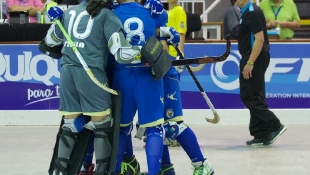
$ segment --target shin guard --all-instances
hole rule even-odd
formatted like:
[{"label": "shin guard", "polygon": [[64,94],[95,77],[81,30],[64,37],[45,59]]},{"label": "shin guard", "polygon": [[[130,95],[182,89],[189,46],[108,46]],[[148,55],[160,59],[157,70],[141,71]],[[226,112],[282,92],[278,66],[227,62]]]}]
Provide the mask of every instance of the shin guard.
[{"label": "shin guard", "polygon": [[53,172],[56,168],[57,167],[55,162],[58,156],[58,151],[59,139],[60,135],[62,132],[62,127],[64,123],[64,118],[62,118],[60,125],[59,130],[56,136],[56,141],[54,146],[52,158],[50,164],[50,166],[48,171],[49,175],[53,175]]},{"label": "shin guard", "polygon": [[[57,169],[61,171],[63,175],[72,175],[79,174],[83,161],[85,155],[90,141],[92,141],[92,138],[94,134],[93,129],[95,129],[90,127],[85,129],[81,132],[77,134],[71,136],[67,135],[68,136],[72,138],[74,137],[75,143],[71,154],[69,159],[61,158],[57,158],[55,162],[56,166],[57,164]],[[61,161],[67,163],[67,167],[66,169],[61,165]],[[60,134],[60,139],[62,139],[61,136]],[[66,133],[62,134],[66,135]]]},{"label": "shin guard", "polygon": [[[87,149],[89,142],[92,138],[94,134],[93,130],[91,128],[87,128],[82,131],[82,132],[75,134],[63,130],[62,127],[64,124],[64,119],[62,119],[62,120],[59,131],[57,135],[52,159],[50,165],[49,171],[48,171],[50,175],[52,175],[54,170],[57,169],[57,171],[61,171],[63,175],[65,175],[78,174],[82,165],[83,159]],[[75,140],[75,145],[74,145],[70,159],[58,158],[58,151],[59,143],[60,139],[64,139],[65,135]],[[61,162],[66,162],[68,165],[66,169],[61,165]],[[88,122],[90,119],[90,117],[87,117]]]},{"label": "shin guard", "polygon": [[[93,140],[94,134],[93,129],[95,128],[87,128],[82,131],[82,132],[78,134],[76,143],[72,152],[70,159],[71,165],[70,162],[67,169],[68,175],[79,174],[83,161],[87,151],[88,146],[91,140],[92,142]],[[57,161],[56,162],[57,164]]]}]

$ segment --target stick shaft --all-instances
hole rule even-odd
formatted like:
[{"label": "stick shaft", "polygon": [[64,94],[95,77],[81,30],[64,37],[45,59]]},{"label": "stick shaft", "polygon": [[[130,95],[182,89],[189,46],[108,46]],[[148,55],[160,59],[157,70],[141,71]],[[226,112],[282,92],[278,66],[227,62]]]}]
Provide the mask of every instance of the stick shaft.
[{"label": "stick shaft", "polygon": [[105,85],[99,82],[96,78],[91,71],[80,53],[77,48],[74,44],[72,40],[66,31],[61,23],[57,18],[55,21],[57,25],[58,25],[64,36],[73,50],[83,67],[93,82],[101,88],[106,91],[112,94],[117,95],[117,92],[114,90],[109,88]]},{"label": "stick shaft", "polygon": [[[195,75],[191,69],[189,65],[186,65],[186,68],[190,74],[198,88],[206,102],[213,113],[214,115],[214,119],[206,119],[208,122],[213,123],[218,123],[219,121],[219,117],[211,101],[208,97],[198,80]],[[176,47],[175,48],[176,50],[181,59],[184,60],[184,57],[180,50]]]},{"label": "stick shaft", "polygon": [[178,60],[173,60],[172,63],[173,66],[177,66],[193,64],[199,64],[212,63],[216,62],[225,61],[228,57],[230,53],[231,43],[229,37],[227,37],[226,46],[226,50],[223,55],[217,56],[208,56],[193,58],[183,59],[185,58]]}]

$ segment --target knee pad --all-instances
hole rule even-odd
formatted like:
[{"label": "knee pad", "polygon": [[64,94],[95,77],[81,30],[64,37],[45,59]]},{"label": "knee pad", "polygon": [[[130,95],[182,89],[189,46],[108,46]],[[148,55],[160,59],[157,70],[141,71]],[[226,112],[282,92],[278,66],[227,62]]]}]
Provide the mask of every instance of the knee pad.
[{"label": "knee pad", "polygon": [[165,136],[165,132],[162,125],[158,125],[156,126],[151,127],[147,128],[146,129],[146,136],[147,138],[156,136],[159,137],[164,138]]},{"label": "knee pad", "polygon": [[125,133],[127,136],[130,135],[131,131],[132,133],[133,128],[133,124],[131,122],[131,124],[124,127],[120,127],[120,132]]},{"label": "knee pad", "polygon": [[[80,116],[75,119],[64,119],[64,122],[62,131],[59,137],[59,144],[61,141],[63,145],[62,150],[67,152],[70,151],[71,153],[69,158],[63,157],[58,157],[55,161],[55,163],[59,169],[63,174],[77,174],[80,170],[86,150],[88,146],[88,144],[93,136],[93,130],[94,126],[92,129],[87,128],[87,124],[91,123],[89,121],[86,125],[85,123],[89,120],[89,117],[87,117],[83,116],[83,117]],[[67,167],[63,166],[67,164]]]},{"label": "knee pad", "polygon": [[94,124],[95,128],[99,127],[100,128],[110,128],[112,126],[113,122],[112,122],[113,120],[110,114],[109,116],[102,120],[98,122],[90,121],[91,122]]},{"label": "knee pad", "polygon": [[109,136],[111,131],[112,123],[112,119],[110,116],[106,118],[101,121],[97,122],[95,122],[91,121],[87,123],[87,127],[89,125],[91,126],[92,125],[94,126],[95,138],[101,138],[105,140],[108,140],[108,137],[106,136]]},{"label": "knee pad", "polygon": [[89,120],[89,118],[88,117],[83,115],[79,115],[77,118],[73,119],[64,119],[64,123],[62,127],[62,129],[69,129],[74,133],[79,133],[83,130],[85,125]]},{"label": "knee pad", "polygon": [[95,138],[93,139],[97,139],[99,138],[103,139],[105,144],[108,146],[108,150],[111,150],[111,146],[108,135],[109,136],[111,131],[112,119],[111,117],[108,117],[98,122],[89,121],[84,127],[95,132]]},{"label": "knee pad", "polygon": [[170,121],[164,124],[165,133],[165,137],[171,139],[176,139],[176,137],[180,135],[187,127],[188,129],[188,126],[183,122],[179,123]]}]

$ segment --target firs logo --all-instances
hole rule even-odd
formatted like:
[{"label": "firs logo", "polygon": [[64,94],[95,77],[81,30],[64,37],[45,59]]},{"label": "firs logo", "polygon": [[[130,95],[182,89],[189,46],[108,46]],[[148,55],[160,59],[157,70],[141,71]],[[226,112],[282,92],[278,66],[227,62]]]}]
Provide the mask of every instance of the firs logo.
[{"label": "firs logo", "polygon": [[[265,82],[270,82],[274,80],[278,76],[282,76],[280,81],[289,81],[299,83],[304,83],[310,81],[310,58],[271,58],[269,66],[265,74]],[[220,88],[226,90],[234,90],[239,88],[239,65],[241,56],[238,50],[232,50],[229,56],[226,61],[216,63],[211,65],[210,75],[214,83]],[[229,68],[229,73],[225,75],[225,73]],[[228,64],[230,66],[224,66]]]}]

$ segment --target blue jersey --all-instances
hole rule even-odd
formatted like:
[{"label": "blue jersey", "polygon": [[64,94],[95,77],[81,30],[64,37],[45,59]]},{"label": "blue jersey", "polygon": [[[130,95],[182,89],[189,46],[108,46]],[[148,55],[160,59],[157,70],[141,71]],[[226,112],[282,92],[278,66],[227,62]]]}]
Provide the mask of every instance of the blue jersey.
[{"label": "blue jersey", "polygon": [[[132,64],[120,64],[116,62],[115,64],[116,68],[113,81],[113,88],[122,92],[122,106],[120,122],[121,126],[126,126],[133,122],[132,121],[138,109],[138,120],[141,127],[152,127],[161,124],[164,120],[162,115],[164,106],[163,103],[163,79],[157,81],[152,78],[152,67],[146,67],[144,63]],[[156,28],[158,24],[156,18],[152,18],[150,10],[135,2],[127,2],[120,5],[114,12],[119,17],[124,29],[126,40],[130,42],[133,45],[138,45],[142,46],[148,39],[156,34]],[[141,89],[141,85],[145,87]]]},{"label": "blue jersey", "polygon": [[156,23],[156,27],[166,27],[166,25],[168,21],[168,14],[166,10],[164,10],[162,14],[158,15],[156,15],[155,19]]},{"label": "blue jersey", "polygon": [[[155,36],[156,32],[156,23],[155,19],[151,18],[150,11],[139,4],[135,2],[127,2],[122,4],[114,11],[116,15],[120,20],[123,25],[126,40],[130,42],[133,45],[138,45],[142,46],[150,37]],[[123,67],[128,65],[120,64],[116,63],[116,68]],[[131,64],[130,64],[131,67],[133,65]]]}]

